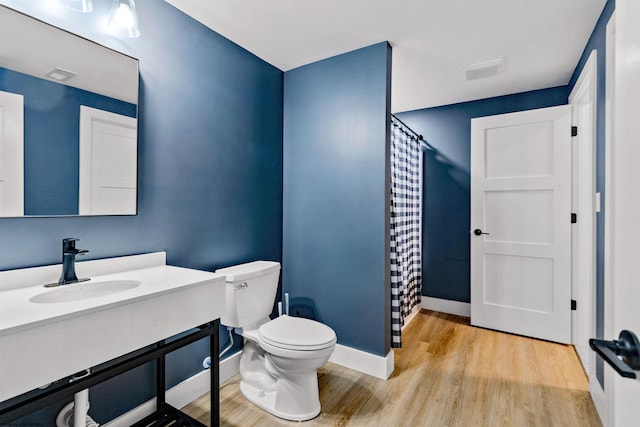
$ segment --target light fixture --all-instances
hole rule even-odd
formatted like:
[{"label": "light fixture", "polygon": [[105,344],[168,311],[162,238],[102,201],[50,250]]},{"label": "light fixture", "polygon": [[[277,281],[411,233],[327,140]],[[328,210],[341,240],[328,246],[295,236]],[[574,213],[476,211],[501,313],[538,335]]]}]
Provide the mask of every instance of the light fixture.
[{"label": "light fixture", "polygon": [[64,6],[70,9],[78,12],[87,13],[91,12],[93,9],[93,4],[92,0],[59,0]]},{"label": "light fixture", "polygon": [[130,38],[137,38],[140,34],[138,27],[138,21],[135,4],[135,0],[114,0],[108,24],[108,27],[111,32],[120,36]]}]

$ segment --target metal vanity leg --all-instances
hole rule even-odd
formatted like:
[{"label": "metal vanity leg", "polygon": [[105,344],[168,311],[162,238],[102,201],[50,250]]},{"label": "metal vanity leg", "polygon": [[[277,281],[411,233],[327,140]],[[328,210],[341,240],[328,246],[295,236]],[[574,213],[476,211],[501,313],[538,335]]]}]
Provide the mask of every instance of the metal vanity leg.
[{"label": "metal vanity leg", "polygon": [[220,398],[219,375],[219,337],[220,319],[213,321],[214,330],[213,333],[210,337],[210,355],[211,361],[210,376],[211,380],[210,389],[210,423],[212,427],[219,427],[220,423]]},{"label": "metal vanity leg", "polygon": [[[160,410],[161,407],[165,404],[166,400],[165,388],[166,386],[166,370],[165,355],[163,354],[156,359],[156,410]],[[161,347],[165,343],[165,339],[156,344],[157,347]]]}]

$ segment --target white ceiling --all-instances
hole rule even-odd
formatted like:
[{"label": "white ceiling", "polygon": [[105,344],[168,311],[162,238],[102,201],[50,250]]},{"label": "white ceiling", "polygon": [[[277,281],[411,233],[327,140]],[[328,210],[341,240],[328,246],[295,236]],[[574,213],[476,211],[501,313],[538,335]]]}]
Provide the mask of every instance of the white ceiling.
[{"label": "white ceiling", "polygon": [[[393,47],[392,80],[392,111],[398,112],[490,97],[567,84],[606,1],[601,0],[244,0],[165,0],[171,4],[271,64],[284,71],[382,41],[389,41]],[[505,72],[499,75],[480,80],[466,81],[463,67],[492,59],[505,58]]]}]

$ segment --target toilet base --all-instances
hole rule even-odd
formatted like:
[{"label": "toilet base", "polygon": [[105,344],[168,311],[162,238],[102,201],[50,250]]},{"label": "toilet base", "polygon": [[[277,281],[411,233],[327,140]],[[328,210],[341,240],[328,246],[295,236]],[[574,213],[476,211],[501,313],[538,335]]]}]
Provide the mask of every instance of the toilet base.
[{"label": "toilet base", "polygon": [[320,413],[321,407],[318,388],[317,369],[326,362],[326,358],[316,359],[298,360],[283,358],[267,353],[254,342],[246,341],[240,361],[239,371],[241,376],[240,387],[241,392],[247,399],[258,407],[280,418],[295,421],[304,421],[312,419]]},{"label": "toilet base", "polygon": [[246,399],[261,409],[272,414],[277,417],[287,420],[296,421],[305,421],[310,420],[318,416],[321,408],[319,402],[318,403],[317,408],[307,413],[298,413],[294,414],[281,412],[275,408],[276,404],[277,390],[271,391],[265,391],[242,381],[240,383],[240,390]]}]

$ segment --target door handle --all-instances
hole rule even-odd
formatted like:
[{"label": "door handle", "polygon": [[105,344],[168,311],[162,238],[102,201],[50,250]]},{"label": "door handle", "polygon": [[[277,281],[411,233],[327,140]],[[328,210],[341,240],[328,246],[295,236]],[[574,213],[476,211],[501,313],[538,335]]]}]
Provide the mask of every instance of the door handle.
[{"label": "door handle", "polygon": [[[636,379],[636,371],[640,370],[640,342],[634,333],[626,330],[620,332],[619,339],[610,341],[595,339],[589,339],[589,346],[598,354],[623,377]],[[618,356],[622,356],[621,360]]]},{"label": "door handle", "polygon": [[491,233],[484,232],[483,233],[481,229],[476,229],[472,232],[477,236],[485,235],[489,235]]}]

